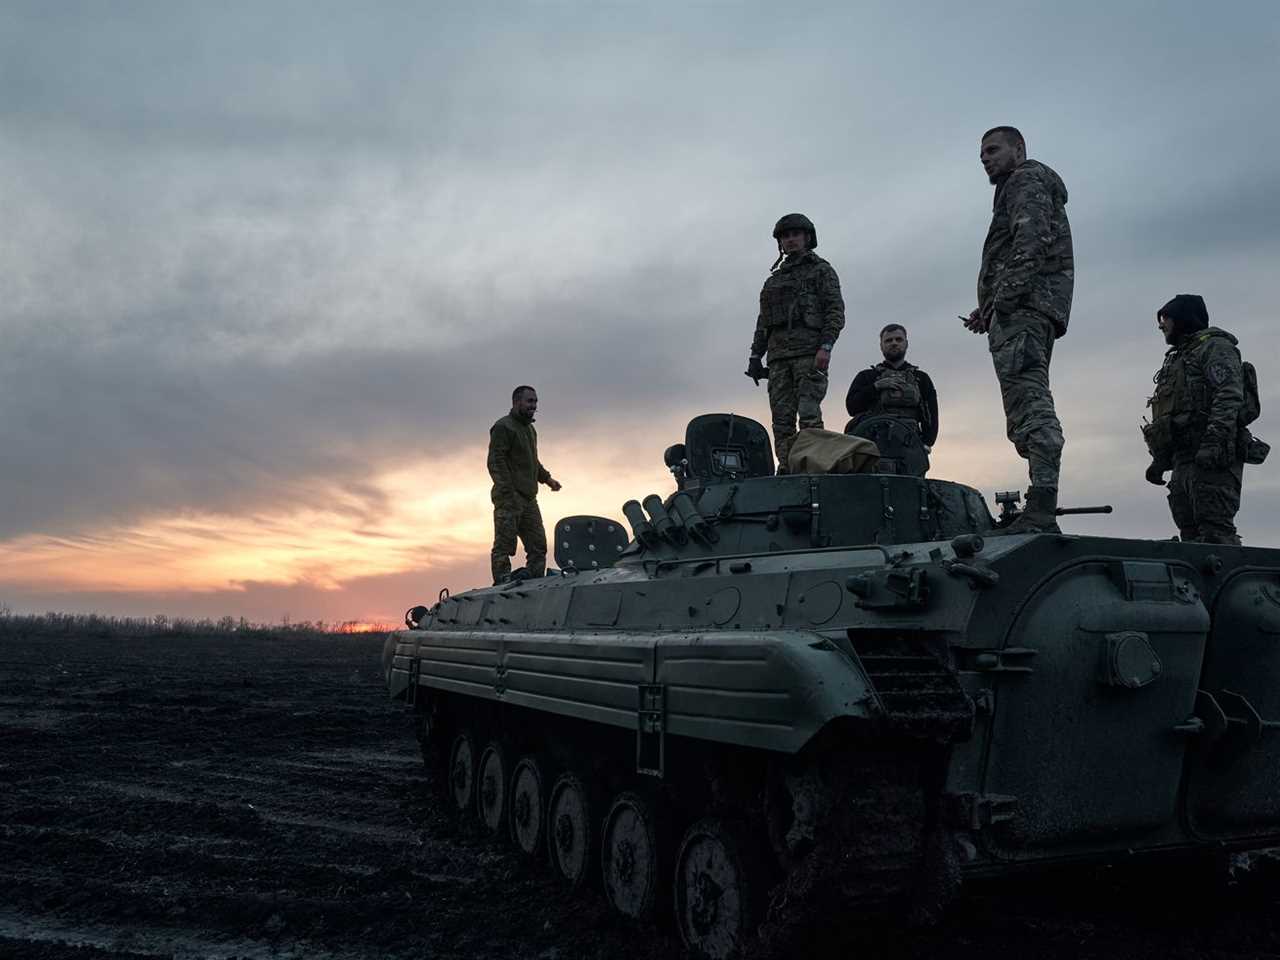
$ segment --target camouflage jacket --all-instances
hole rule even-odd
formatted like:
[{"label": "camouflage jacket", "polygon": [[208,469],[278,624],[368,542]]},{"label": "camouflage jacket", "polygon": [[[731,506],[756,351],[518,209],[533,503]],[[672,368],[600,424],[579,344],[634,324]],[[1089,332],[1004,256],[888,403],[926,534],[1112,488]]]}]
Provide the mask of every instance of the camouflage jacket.
[{"label": "camouflage jacket", "polygon": [[750,352],[753,357],[767,355],[771,361],[813,355],[822,343],[834,344],[845,323],[844,306],[837,274],[827,261],[810,251],[798,257],[788,257],[765,281],[760,296],[760,310]]},{"label": "camouflage jacket", "polygon": [[1073,250],[1069,222],[1066,214],[1067,190],[1062,180],[1051,168],[1031,159],[1019,164],[996,188],[993,204],[993,216],[984,245],[977,286],[980,316],[990,319],[994,313],[1008,315],[1020,310],[1032,310],[1051,320],[1059,337],[1066,333],[1072,300],[1074,273]]},{"label": "camouflage jacket", "polygon": [[1237,458],[1236,441],[1240,427],[1239,418],[1244,399],[1244,388],[1241,358],[1234,336],[1215,326],[1193,334],[1168,350],[1161,368],[1155,377],[1155,394],[1147,401],[1151,411],[1151,423],[1142,426],[1153,459],[1169,465],[1174,458],[1194,457],[1196,451],[1205,446],[1223,452],[1225,461]]},{"label": "camouflage jacket", "polygon": [[547,483],[552,477],[538,460],[537,435],[531,419],[518,415],[513,411],[496,422],[491,428],[487,464],[493,483],[492,496],[495,503],[510,496],[513,491],[529,499],[536,498],[539,483]]}]

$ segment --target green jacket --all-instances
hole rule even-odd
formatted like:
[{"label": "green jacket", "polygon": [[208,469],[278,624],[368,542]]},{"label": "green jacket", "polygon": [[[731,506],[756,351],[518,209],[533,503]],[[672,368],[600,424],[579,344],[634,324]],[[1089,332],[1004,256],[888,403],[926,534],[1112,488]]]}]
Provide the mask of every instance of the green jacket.
[{"label": "green jacket", "polygon": [[760,297],[760,311],[751,348],[751,356],[767,355],[770,361],[813,355],[822,344],[834,344],[845,324],[844,304],[837,274],[826,260],[809,251],[799,256],[789,257],[765,280]]},{"label": "green jacket", "polygon": [[512,411],[491,426],[487,466],[493,482],[492,497],[495,503],[509,498],[513,492],[530,499],[536,499],[538,483],[548,483],[552,476],[539,462],[537,450],[537,434],[531,419],[519,415]]},{"label": "green jacket", "polygon": [[1143,428],[1153,459],[1166,463],[1191,457],[1203,446],[1223,453],[1223,461],[1229,462],[1237,457],[1236,440],[1240,427],[1239,418],[1244,399],[1242,363],[1235,336],[1214,326],[1190,335],[1168,350],[1163,364],[1155,379],[1156,389],[1148,404],[1151,409],[1151,423]]}]

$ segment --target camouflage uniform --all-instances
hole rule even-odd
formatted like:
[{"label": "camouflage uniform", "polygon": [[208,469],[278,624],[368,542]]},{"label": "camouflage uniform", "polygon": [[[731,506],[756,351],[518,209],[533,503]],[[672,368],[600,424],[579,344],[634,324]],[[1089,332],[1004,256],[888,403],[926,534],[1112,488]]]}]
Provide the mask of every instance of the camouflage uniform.
[{"label": "camouflage uniform", "polygon": [[1185,337],[1167,351],[1163,366],[1155,378],[1156,390],[1149,402],[1153,422],[1143,429],[1156,468],[1173,470],[1168,486],[1168,500],[1172,516],[1182,540],[1216,543],[1240,543],[1233,520],[1240,506],[1244,453],[1238,441],[1241,429],[1240,413],[1244,398],[1243,372],[1236,337],[1218,328],[1213,326]]},{"label": "camouflage uniform", "polygon": [[494,542],[491,554],[491,567],[495,584],[502,581],[511,573],[511,557],[516,553],[518,537],[525,549],[527,569],[531,576],[538,577],[545,575],[547,547],[545,530],[537,500],[538,483],[549,483],[551,476],[538,460],[536,431],[531,418],[518,414],[514,410],[491,427],[487,466],[493,482],[491,497],[494,507]]},{"label": "camouflage uniform", "polygon": [[1064,439],[1050,390],[1048,373],[1054,341],[1066,333],[1072,300],[1074,268],[1070,228],[1065,210],[1067,189],[1054,170],[1034,160],[1024,160],[995,189],[993,216],[984,246],[977,287],[980,316],[989,322],[989,345],[1002,396],[1008,437],[1021,457],[1028,460],[1031,486],[1056,492]]},{"label": "camouflage uniform", "polygon": [[829,263],[811,251],[787,257],[765,282],[760,295],[760,311],[751,348],[753,358],[768,354],[768,391],[777,459],[784,466],[798,427],[824,427],[820,406],[828,387],[828,373],[817,369],[814,356],[822,345],[833,345],[844,325],[844,307],[838,276]]}]

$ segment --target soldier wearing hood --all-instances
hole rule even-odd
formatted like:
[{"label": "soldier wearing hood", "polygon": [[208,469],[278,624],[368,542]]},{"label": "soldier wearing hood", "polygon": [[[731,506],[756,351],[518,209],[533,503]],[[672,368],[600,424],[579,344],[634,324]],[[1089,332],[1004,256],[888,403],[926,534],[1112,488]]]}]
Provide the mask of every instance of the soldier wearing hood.
[{"label": "soldier wearing hood", "polygon": [[[768,393],[779,473],[786,473],[788,453],[799,429],[824,427],[820,406],[828,388],[828,368],[834,344],[845,323],[844,306],[838,276],[830,264],[814,252],[817,245],[816,230],[810,218],[801,214],[789,214],[778,220],[773,232],[779,254],[760,294],[760,308],[746,373],[758,385],[760,379],[768,378]],[[767,355],[767,370],[762,360]]]},{"label": "soldier wearing hood", "polygon": [[995,190],[992,219],[984,245],[977,285],[978,305],[963,322],[974,333],[986,333],[1002,396],[1008,437],[1021,457],[1028,461],[1030,485],[1023,514],[1003,533],[1058,532],[1056,518],[1059,472],[1064,439],[1049,385],[1049,367],[1055,340],[1067,331],[1073,293],[1074,267],[1071,233],[1065,209],[1067,190],[1059,175],[1043,163],[1027,159],[1024,139],[1016,128],[1001,126],[988,131],[981,140],[980,159]]},{"label": "soldier wearing hood", "polygon": [[1147,481],[1163,486],[1165,471],[1173,471],[1167,485],[1171,514],[1183,541],[1240,544],[1233,518],[1239,510],[1245,452],[1240,442],[1245,391],[1241,356],[1234,336],[1209,324],[1207,309],[1202,296],[1180,293],[1157,311],[1157,324],[1169,346],[1162,367],[1155,377],[1155,392],[1148,402],[1152,420],[1142,428],[1153,461],[1145,473]]}]

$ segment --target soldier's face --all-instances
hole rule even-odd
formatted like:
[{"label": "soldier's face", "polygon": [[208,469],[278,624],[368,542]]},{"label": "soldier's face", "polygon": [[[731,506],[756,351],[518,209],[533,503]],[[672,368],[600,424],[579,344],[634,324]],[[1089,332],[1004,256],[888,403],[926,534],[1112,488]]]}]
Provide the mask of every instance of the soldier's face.
[{"label": "soldier's face", "polygon": [[779,236],[782,252],[789,255],[804,252],[807,248],[807,232],[802,229],[784,230]]},{"label": "soldier's face", "polygon": [[516,411],[526,416],[532,417],[536,412],[538,404],[538,398],[536,392],[530,390],[524,392],[516,402],[515,407]]},{"label": "soldier's face", "polygon": [[999,178],[1011,172],[1024,158],[1023,148],[1012,144],[1001,134],[994,134],[982,141],[980,149],[980,160],[988,176],[990,183],[996,183]]},{"label": "soldier's face", "polygon": [[908,342],[905,332],[900,330],[887,331],[882,335],[880,344],[884,358],[889,361],[895,361],[904,357],[907,349]]},{"label": "soldier's face", "polygon": [[1163,315],[1157,315],[1157,324],[1163,335],[1166,343],[1172,346],[1175,341],[1176,335],[1176,326],[1173,320]]}]

